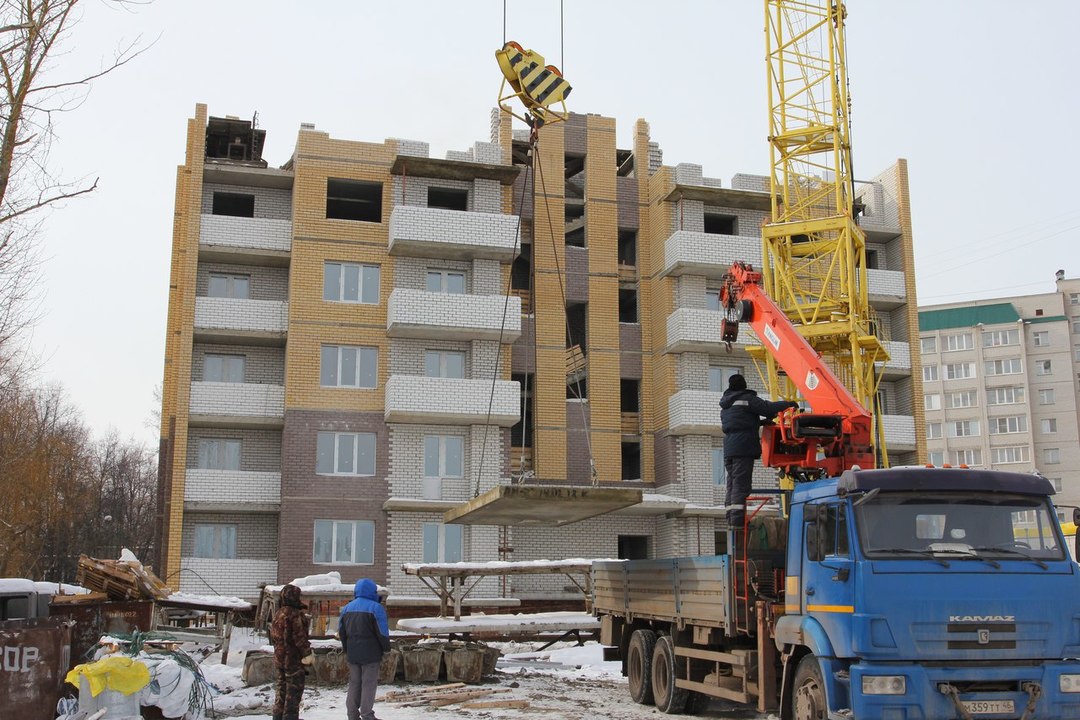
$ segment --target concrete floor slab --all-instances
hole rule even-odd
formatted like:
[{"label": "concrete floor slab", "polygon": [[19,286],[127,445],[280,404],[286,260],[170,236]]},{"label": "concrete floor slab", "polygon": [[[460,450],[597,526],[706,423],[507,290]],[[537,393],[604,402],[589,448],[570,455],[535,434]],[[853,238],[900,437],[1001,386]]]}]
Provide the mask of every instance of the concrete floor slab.
[{"label": "concrete floor slab", "polygon": [[498,486],[467,502],[444,513],[444,523],[472,525],[515,525],[561,526],[638,504],[642,501],[643,492],[639,489],[581,486],[534,485],[515,484]]}]

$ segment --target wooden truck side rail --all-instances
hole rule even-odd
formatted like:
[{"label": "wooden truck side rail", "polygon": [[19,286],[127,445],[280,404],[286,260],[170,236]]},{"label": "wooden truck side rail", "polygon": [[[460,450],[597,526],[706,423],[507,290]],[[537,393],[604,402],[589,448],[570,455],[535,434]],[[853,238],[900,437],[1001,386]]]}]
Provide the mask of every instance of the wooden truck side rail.
[{"label": "wooden truck side rail", "polygon": [[675,623],[681,627],[688,625],[722,628],[728,624],[730,601],[730,558],[724,555],[618,562],[598,562],[593,564],[594,613],[620,617],[626,620],[649,619]]}]

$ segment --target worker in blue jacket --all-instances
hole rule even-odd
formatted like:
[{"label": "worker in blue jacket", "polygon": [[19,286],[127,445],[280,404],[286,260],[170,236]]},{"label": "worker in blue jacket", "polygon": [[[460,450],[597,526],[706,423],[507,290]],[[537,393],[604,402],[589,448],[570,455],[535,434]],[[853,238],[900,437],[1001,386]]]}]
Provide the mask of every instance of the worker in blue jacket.
[{"label": "worker in blue jacket", "polygon": [[798,407],[798,403],[791,401],[767,401],[759,398],[756,392],[747,388],[746,380],[740,373],[729,377],[729,384],[720,401],[722,430],[724,434],[724,461],[726,477],[725,504],[727,511],[727,521],[730,528],[741,530],[744,524],[746,499],[751,491],[754,461],[761,456],[760,426],[769,422],[787,408]]},{"label": "worker in blue jacket", "polygon": [[364,578],[355,582],[354,599],[341,609],[338,632],[349,666],[349,684],[346,699],[347,720],[376,720],[373,708],[378,682],[379,668],[383,655],[390,650],[388,623],[385,609],[379,601],[377,587],[374,581]]}]

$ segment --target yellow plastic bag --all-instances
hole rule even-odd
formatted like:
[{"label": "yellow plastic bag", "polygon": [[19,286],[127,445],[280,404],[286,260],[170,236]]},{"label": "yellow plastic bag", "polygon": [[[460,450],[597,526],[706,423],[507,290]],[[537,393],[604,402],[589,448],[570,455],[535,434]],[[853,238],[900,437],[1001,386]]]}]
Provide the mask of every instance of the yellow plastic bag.
[{"label": "yellow plastic bag", "polygon": [[90,663],[77,665],[65,677],[66,682],[78,687],[80,675],[86,677],[91,693],[95,697],[106,689],[120,692],[125,695],[131,695],[138,692],[150,682],[150,672],[146,665],[139,661],[125,656],[112,656]]}]

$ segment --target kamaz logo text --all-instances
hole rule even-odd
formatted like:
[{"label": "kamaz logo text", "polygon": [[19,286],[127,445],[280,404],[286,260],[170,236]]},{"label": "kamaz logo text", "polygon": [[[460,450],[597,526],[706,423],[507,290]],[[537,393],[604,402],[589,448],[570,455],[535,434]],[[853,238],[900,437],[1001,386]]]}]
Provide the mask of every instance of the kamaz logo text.
[{"label": "kamaz logo text", "polygon": [[949,617],[949,622],[1015,622],[1015,616],[1011,615],[953,615]]}]

